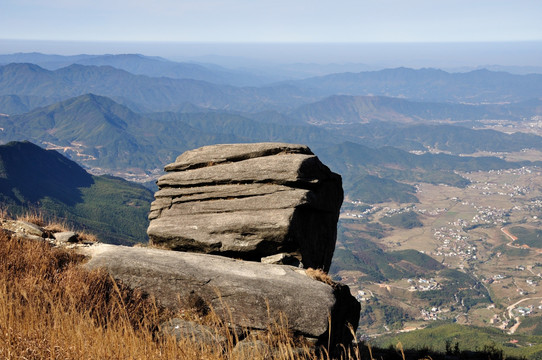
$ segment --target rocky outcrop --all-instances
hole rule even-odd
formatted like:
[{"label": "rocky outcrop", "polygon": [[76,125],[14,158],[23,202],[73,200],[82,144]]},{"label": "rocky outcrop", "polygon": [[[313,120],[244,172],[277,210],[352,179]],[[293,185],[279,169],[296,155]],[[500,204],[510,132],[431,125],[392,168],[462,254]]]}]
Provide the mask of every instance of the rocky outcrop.
[{"label": "rocky outcrop", "polygon": [[348,324],[355,329],[358,325],[360,305],[350,293],[347,286],[336,284],[331,285],[312,279],[305,270],[290,266],[266,264],[231,259],[226,257],[138,247],[133,248],[100,244],[78,250],[91,257],[86,266],[90,268],[106,268],[113,277],[132,287],[154,295],[159,303],[174,310],[186,308],[187,304],[194,303],[190,298],[197,297],[201,300],[198,306],[211,308],[228,323],[232,323],[243,328],[264,330],[282,315],[287,321],[288,327],[293,333],[316,339],[320,345],[348,343],[353,339]]},{"label": "rocky outcrop", "polygon": [[175,250],[215,254],[242,259],[259,261],[263,257],[284,253],[307,267],[329,269],[336,240],[336,226],[343,195],[341,177],[328,169],[306,146],[277,143],[261,143],[257,144],[233,144],[208,146],[186,152],[164,168],[168,173],[158,180],[159,190],[151,207],[148,235],[152,244]]},{"label": "rocky outcrop", "polygon": [[0,219],[0,230],[6,232],[17,237],[35,240],[45,240],[55,246],[72,247],[85,246],[94,244],[95,241],[91,241],[84,236],[75,232],[56,229],[51,229],[48,227],[42,227],[30,222],[21,220]]}]

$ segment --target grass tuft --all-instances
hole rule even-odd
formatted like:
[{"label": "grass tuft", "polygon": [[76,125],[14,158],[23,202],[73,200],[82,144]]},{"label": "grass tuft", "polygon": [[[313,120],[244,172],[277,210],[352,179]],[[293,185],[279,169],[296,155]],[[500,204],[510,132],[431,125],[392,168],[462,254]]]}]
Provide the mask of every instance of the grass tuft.
[{"label": "grass tuft", "polygon": [[331,286],[333,286],[335,283],[330,276],[321,269],[317,269],[309,268],[306,270],[306,274],[313,279],[327,284]]},{"label": "grass tuft", "polygon": [[47,223],[44,216],[41,212],[34,210],[30,210],[20,215],[18,215],[16,219],[19,221],[23,221],[35,224],[36,225],[42,227],[44,227]]}]

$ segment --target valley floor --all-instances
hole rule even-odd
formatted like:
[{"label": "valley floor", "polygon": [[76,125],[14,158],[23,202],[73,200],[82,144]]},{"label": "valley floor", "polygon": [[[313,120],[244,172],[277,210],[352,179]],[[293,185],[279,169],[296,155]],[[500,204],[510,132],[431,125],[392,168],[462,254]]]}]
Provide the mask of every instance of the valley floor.
[{"label": "valley floor", "polygon": [[[369,311],[367,318],[362,318],[360,335],[372,337],[396,331],[406,332],[422,328],[438,319],[471,325],[495,327],[511,334],[522,331],[521,322],[527,318],[542,318],[542,263],[541,259],[542,241],[540,237],[542,226],[542,169],[537,167],[525,167],[520,169],[465,173],[459,174],[472,182],[464,189],[443,185],[415,184],[420,202],[416,204],[400,204],[388,203],[366,206],[348,198],[349,206],[341,215],[341,224],[345,230],[339,238],[338,248],[350,251],[360,259],[364,251],[353,245],[357,237],[369,240],[387,253],[414,249],[435,259],[446,269],[455,269],[467,275],[473,282],[450,290],[450,278],[442,275],[442,271],[427,269],[423,263],[415,263],[417,276],[406,277],[389,275],[382,279],[371,278],[366,272],[353,269],[339,271],[338,276],[347,283]],[[387,225],[386,219],[403,213],[413,213],[422,224],[413,226]],[[391,316],[383,305],[398,309],[402,319]],[[389,265],[404,272],[404,266],[399,263]],[[440,299],[446,291],[446,299]]]}]

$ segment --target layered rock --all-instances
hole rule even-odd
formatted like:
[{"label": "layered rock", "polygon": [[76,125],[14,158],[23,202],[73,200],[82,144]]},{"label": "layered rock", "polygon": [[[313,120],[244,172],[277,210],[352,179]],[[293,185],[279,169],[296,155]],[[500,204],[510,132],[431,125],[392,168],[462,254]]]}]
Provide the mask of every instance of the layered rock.
[{"label": "layered rock", "polygon": [[230,259],[226,257],[139,247],[127,247],[99,244],[79,250],[91,258],[85,266],[89,268],[105,268],[115,278],[132,287],[154,295],[160,304],[174,310],[185,309],[190,298],[196,296],[226,322],[251,330],[265,330],[272,322],[282,318],[288,319],[288,327],[293,333],[312,338],[322,345],[348,344],[353,338],[349,326],[357,328],[359,317],[360,305],[350,293],[347,286],[336,284],[330,285],[310,278],[305,270],[290,266],[267,264]]},{"label": "layered rock", "polygon": [[263,257],[283,253],[295,257],[306,267],[329,269],[336,240],[336,226],[343,197],[341,177],[328,169],[306,146],[277,143],[260,143],[256,144],[233,144],[208,146],[186,152],[164,168],[168,173],[158,180],[159,190],[151,207],[148,233],[151,243],[170,249],[221,255],[249,260],[259,260]]}]

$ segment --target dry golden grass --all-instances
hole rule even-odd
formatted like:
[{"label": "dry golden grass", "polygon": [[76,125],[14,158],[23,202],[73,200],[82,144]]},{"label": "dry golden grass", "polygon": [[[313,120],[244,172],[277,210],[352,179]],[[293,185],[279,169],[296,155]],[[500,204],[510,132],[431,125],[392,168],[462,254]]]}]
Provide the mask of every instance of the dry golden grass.
[{"label": "dry golden grass", "polygon": [[333,286],[335,283],[329,275],[323,271],[324,270],[318,269],[309,268],[306,270],[306,274],[313,279],[327,284],[331,286]]},{"label": "dry golden grass", "polygon": [[[79,242],[88,243],[95,243],[100,240],[94,235],[86,231],[75,230],[65,222],[58,220],[53,221],[46,218],[41,212],[34,210],[30,210],[16,217],[16,220],[21,221],[25,221],[39,226],[43,228],[46,232],[53,233],[71,231],[77,232]],[[0,219],[4,219],[6,220],[10,218],[7,212],[2,212],[0,209]]]},{"label": "dry golden grass", "polygon": [[82,232],[78,232],[78,238],[80,242],[87,243],[95,243],[99,241],[97,237],[93,234],[89,233],[85,231],[80,231]]},{"label": "dry golden grass", "polygon": [[60,222],[53,222],[49,221],[43,228],[48,231],[53,232],[51,233],[62,232],[71,231],[71,229],[66,223]]},{"label": "dry golden grass", "polygon": [[138,293],[119,286],[103,271],[86,271],[75,265],[82,259],[78,255],[64,250],[52,249],[48,244],[0,235],[0,334],[0,358],[68,359],[149,358],[161,353],[171,340],[164,340],[160,346],[154,346],[151,320],[159,320],[159,313],[153,302]]},{"label": "dry golden grass", "polygon": [[24,221],[32,223],[41,227],[44,227],[47,223],[44,217],[43,213],[40,212],[35,210],[29,210],[23,214],[16,217],[17,221]]},{"label": "dry golden grass", "polygon": [[[232,335],[213,313],[203,316],[202,322],[212,327],[216,333],[226,338],[225,343],[202,343],[190,336],[177,340],[158,331],[159,324],[174,316],[178,316],[158,307],[152,298],[123,286],[115,281],[104,271],[99,270],[87,271],[79,265],[83,257],[66,249],[53,248],[46,242],[23,239],[0,233],[0,359],[215,359],[329,359],[325,352],[315,355],[301,339],[295,339],[288,331],[287,323],[282,319],[271,326],[268,331],[250,334],[248,338],[258,345],[234,351],[237,335]],[[353,353],[342,358],[348,359],[360,359]]]}]

